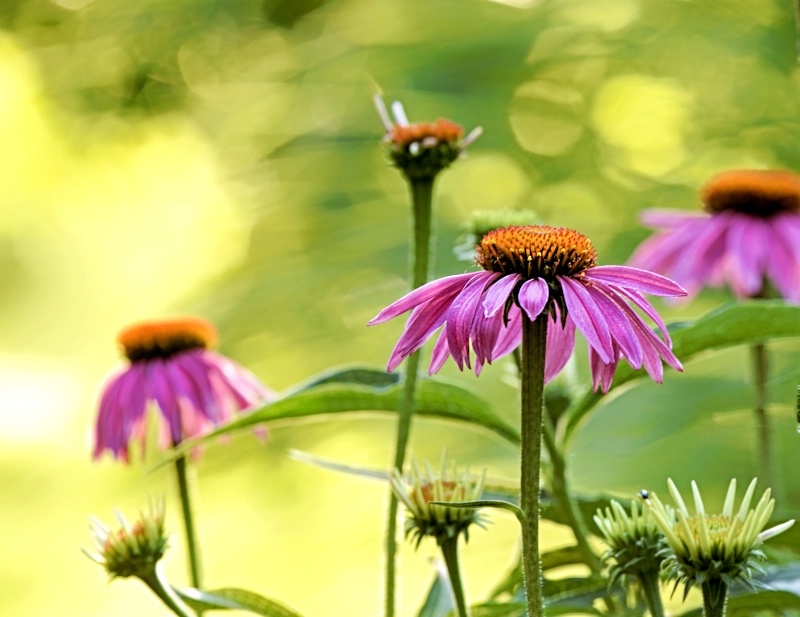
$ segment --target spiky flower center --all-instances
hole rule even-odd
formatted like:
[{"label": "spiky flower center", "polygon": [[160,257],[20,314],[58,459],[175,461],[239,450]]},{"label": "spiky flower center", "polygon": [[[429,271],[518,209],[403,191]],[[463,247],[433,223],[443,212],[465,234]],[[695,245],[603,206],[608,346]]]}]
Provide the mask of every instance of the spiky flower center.
[{"label": "spiky flower center", "polygon": [[596,265],[597,254],[590,240],[578,232],[565,228],[535,225],[530,226],[512,226],[491,231],[484,236],[477,248],[476,263],[484,269],[505,274],[520,274],[524,279],[541,278],[552,282],[556,276],[574,276]]},{"label": "spiky flower center", "polygon": [[121,347],[125,356],[132,362],[146,361],[158,358],[164,359],[186,350],[211,347],[217,341],[217,334],[213,325],[207,321],[199,318],[190,317],[153,321],[140,322],[124,329],[117,335],[117,341]]},{"label": "spiky flower center", "polygon": [[736,536],[743,526],[742,522],[739,518],[722,515],[706,515],[687,517],[686,522],[692,538],[686,537],[686,530],[681,524],[677,524],[674,529],[676,534],[685,542],[699,543],[703,524],[701,517],[705,519],[704,522],[713,546],[723,544],[731,531],[731,529],[735,529],[734,533]]},{"label": "spiky flower center", "polygon": [[393,125],[389,132],[389,138],[396,146],[407,146],[415,142],[431,141],[432,143],[447,142],[458,142],[463,136],[463,128],[459,125],[447,119],[439,119],[435,122],[431,123],[418,123],[406,125]]},{"label": "spiky flower center", "polygon": [[734,170],[719,174],[711,179],[703,189],[702,198],[706,211],[713,214],[725,211],[735,211],[762,218],[768,218],[782,212],[800,212],[800,175],[785,171],[755,170]]}]

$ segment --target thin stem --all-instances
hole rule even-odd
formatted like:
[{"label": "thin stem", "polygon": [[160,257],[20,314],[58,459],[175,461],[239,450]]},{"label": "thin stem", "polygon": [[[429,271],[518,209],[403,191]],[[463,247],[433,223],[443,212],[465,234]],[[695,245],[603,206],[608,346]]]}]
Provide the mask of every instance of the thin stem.
[{"label": "thin stem", "polygon": [[649,572],[643,572],[638,578],[641,585],[644,596],[651,615],[651,617],[664,617],[664,611],[659,586],[659,574],[657,570]]},{"label": "thin stem", "polygon": [[768,415],[766,410],[767,402],[766,384],[768,379],[768,359],[766,346],[762,344],[752,345],[753,371],[753,376],[756,393],[756,402],[754,413],[758,429],[758,447],[760,474],[768,486],[773,486],[771,439],[771,434]]},{"label": "thin stem", "polygon": [[180,599],[165,579],[161,567],[161,563],[156,563],[151,573],[144,575],[140,575],[140,579],[159,597],[170,610],[180,617],[192,617],[191,611]]},{"label": "thin stem", "polygon": [[704,582],[701,587],[703,596],[703,603],[704,617],[725,617],[726,613],[728,594],[728,586],[720,579],[709,579]]},{"label": "thin stem", "polygon": [[440,546],[448,573],[454,598],[456,603],[457,613],[459,617],[469,617],[469,613],[467,608],[461,575],[458,554],[458,535],[443,541]]},{"label": "thin stem", "polygon": [[[431,215],[434,178],[409,180],[413,211],[413,233],[410,270],[411,288],[415,289],[427,283],[430,266],[431,224]],[[407,357],[402,402],[400,407],[395,446],[394,468],[401,470],[405,461],[407,448],[411,430],[411,422],[414,411],[417,380],[422,351],[418,350]],[[386,543],[385,617],[395,617],[395,587],[397,563],[397,524],[398,502],[396,495],[390,489],[390,501],[388,511]]]},{"label": "thin stem", "polygon": [[192,509],[188,478],[187,475],[187,464],[186,457],[182,455],[175,460],[175,465],[179,491],[183,515],[191,581],[194,588],[201,589],[201,581],[199,555],[199,545],[197,538]]},{"label": "thin stem", "polygon": [[522,348],[520,372],[521,386],[521,507],[526,516],[525,523],[522,527],[522,552],[525,590],[529,617],[543,617],[543,601],[541,571],[539,551],[539,507],[542,428],[542,417],[547,319],[545,314],[532,322],[522,311]]}]

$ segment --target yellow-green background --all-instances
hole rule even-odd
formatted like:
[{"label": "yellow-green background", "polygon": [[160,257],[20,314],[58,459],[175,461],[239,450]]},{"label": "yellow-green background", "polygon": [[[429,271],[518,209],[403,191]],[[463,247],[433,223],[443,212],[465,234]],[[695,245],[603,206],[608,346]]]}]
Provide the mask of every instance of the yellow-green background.
[{"label": "yellow-green background", "polygon": [[[384,363],[403,323],[365,328],[375,312],[406,291],[407,189],[380,149],[382,129],[371,104],[375,91],[404,102],[412,121],[446,117],[486,133],[438,184],[436,275],[465,271],[451,250],[469,213],[479,209],[530,208],[549,224],[574,227],[593,238],[604,263],[622,263],[647,232],[637,225],[637,212],[646,207],[697,208],[696,190],[711,174],[728,167],[800,168],[800,127],[793,5],[789,0],[187,0],[1,0],[0,13],[0,614],[15,616],[167,615],[166,610],[136,581],[106,583],[103,571],[82,555],[90,513],[111,523],[115,506],[132,515],[154,494],[167,492],[169,527],[180,530],[170,470],[91,461],[91,427],[101,383],[120,364],[113,339],[120,326],[142,318],[193,312],[213,320],[221,331],[221,351],[247,366],[274,389],[283,390],[333,365],[352,362]],[[386,468],[391,457],[393,424],[384,418],[273,427],[267,446],[248,435],[209,449],[199,463],[199,520],[208,585],[246,587],[283,601],[307,616],[373,616],[381,607],[381,539],[386,492],[382,485],[313,468],[286,458],[291,447],[360,466]],[[664,387],[644,383],[613,399],[590,419],[569,457],[576,489],[625,496],[642,487],[664,490],[667,475],[717,496],[735,475],[745,482],[755,474],[747,349],[736,349],[691,362],[682,376],[668,370]],[[781,521],[800,508],[793,396],[799,377],[796,344],[773,346],[772,412],[776,434]],[[517,465],[514,449],[485,433],[451,424],[418,422],[412,440],[416,456],[438,460],[443,445],[458,462],[512,479]],[[477,602],[507,568],[517,540],[514,522],[495,513],[489,532],[476,531],[464,555],[469,596]],[[514,420],[513,374],[499,361],[478,379],[448,367],[442,372],[493,400],[498,413]],[[403,553],[402,615],[413,615],[430,580],[432,547]],[[685,306],[660,306],[674,320],[693,319],[730,298],[714,291]],[[181,536],[176,533],[165,563],[173,583],[185,583]],[[557,546],[570,537],[548,527],[546,545]],[[585,379],[585,342],[578,341],[578,374]]]}]

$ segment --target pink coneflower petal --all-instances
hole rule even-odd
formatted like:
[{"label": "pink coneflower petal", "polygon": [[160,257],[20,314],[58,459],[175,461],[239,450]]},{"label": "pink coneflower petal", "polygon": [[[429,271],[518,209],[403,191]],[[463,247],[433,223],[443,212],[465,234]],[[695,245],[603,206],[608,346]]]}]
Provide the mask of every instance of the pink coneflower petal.
[{"label": "pink coneflower petal", "polygon": [[440,298],[445,296],[454,297],[459,293],[470,279],[474,277],[475,272],[445,277],[431,282],[409,293],[384,309],[370,321],[367,325],[376,325],[398,316],[407,311],[434,298]]},{"label": "pink coneflower petal", "polygon": [[520,305],[525,311],[531,320],[535,320],[543,310],[547,304],[549,299],[549,288],[546,282],[542,279],[533,279],[527,281],[521,285],[518,296]]},{"label": "pink coneflower petal", "polygon": [[433,348],[432,357],[428,372],[429,376],[438,372],[443,366],[445,362],[450,355],[447,343],[447,326],[445,325],[440,334]]},{"label": "pink coneflower petal", "polygon": [[139,442],[144,453],[147,430],[146,422],[149,408],[158,412],[158,446],[167,449],[189,438],[206,434],[236,413],[247,409],[271,396],[271,392],[249,373],[227,358],[207,349],[206,345],[216,340],[216,331],[208,322],[193,318],[139,323],[123,330],[118,338],[131,365],[109,381],[101,397],[95,431],[94,458],[99,458],[106,449],[120,460],[129,461],[130,443]]},{"label": "pink coneflower petal", "polygon": [[742,296],[754,296],[761,288],[762,282],[763,260],[764,256],[762,249],[765,243],[768,247],[771,239],[763,235],[761,222],[755,219],[751,220],[743,218],[731,222],[728,230],[726,247],[730,261],[729,275],[731,279],[731,283],[736,293]]},{"label": "pink coneflower petal", "polygon": [[585,272],[583,280],[590,281],[596,280],[656,296],[678,296],[686,294],[686,290],[670,279],[646,270],[624,266],[598,266]]},{"label": "pink coneflower petal", "polygon": [[448,330],[447,337],[451,355],[462,370],[464,365],[470,368],[469,343],[471,329],[476,313],[480,307],[480,300],[487,285],[501,275],[491,272],[480,272],[475,274],[462,291],[453,301],[447,314]]},{"label": "pink coneflower petal", "polygon": [[545,369],[545,383],[548,383],[560,373],[571,357],[575,344],[575,325],[571,318],[567,316],[564,327],[556,309],[556,319],[549,319],[547,333]]},{"label": "pink coneflower petal", "polygon": [[611,339],[606,321],[592,298],[583,285],[567,277],[558,277],[561,283],[568,312],[578,329],[597,352],[604,362],[610,362],[612,351]]},{"label": "pink coneflower petal", "polygon": [[521,278],[519,274],[514,274],[503,277],[490,286],[486,292],[483,303],[483,307],[487,318],[495,315],[499,310],[503,309],[508,299],[511,292]]},{"label": "pink coneflower petal", "polygon": [[[621,299],[614,289],[598,281],[594,281],[592,287],[597,293],[591,294],[602,311],[611,332],[612,337],[630,364],[637,369],[641,367],[643,353],[638,339],[630,322],[632,312]],[[628,313],[622,308],[628,308]]]}]

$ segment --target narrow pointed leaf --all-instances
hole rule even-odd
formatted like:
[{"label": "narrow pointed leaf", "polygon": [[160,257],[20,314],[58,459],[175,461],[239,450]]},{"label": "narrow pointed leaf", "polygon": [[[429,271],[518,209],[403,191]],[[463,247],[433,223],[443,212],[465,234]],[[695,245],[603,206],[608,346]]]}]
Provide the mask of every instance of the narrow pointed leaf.
[{"label": "narrow pointed leaf", "polygon": [[192,588],[173,588],[183,601],[192,608],[199,611],[212,610],[243,610],[266,617],[302,617],[299,613],[274,600],[269,599],[249,591],[236,588],[224,588],[213,590],[200,590]]},{"label": "narrow pointed leaf", "polygon": [[[328,373],[307,385],[246,415],[239,418],[199,440],[184,442],[183,447],[189,449],[199,443],[258,424],[346,415],[356,412],[383,412],[396,413],[402,397],[402,383],[387,379],[383,370],[349,368],[339,373]],[[519,430],[495,415],[487,402],[465,388],[440,379],[422,379],[419,383],[415,414],[423,417],[456,420],[490,430],[515,445],[519,443]]]}]

